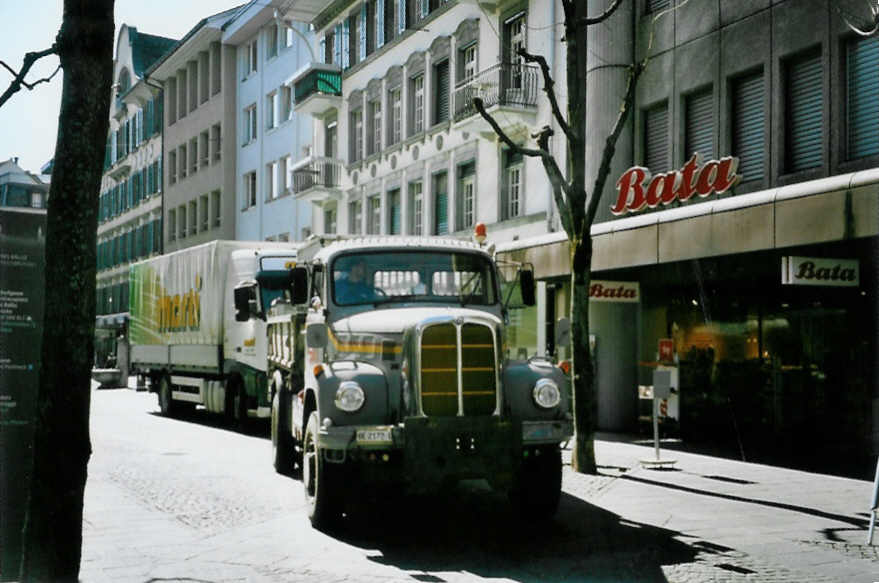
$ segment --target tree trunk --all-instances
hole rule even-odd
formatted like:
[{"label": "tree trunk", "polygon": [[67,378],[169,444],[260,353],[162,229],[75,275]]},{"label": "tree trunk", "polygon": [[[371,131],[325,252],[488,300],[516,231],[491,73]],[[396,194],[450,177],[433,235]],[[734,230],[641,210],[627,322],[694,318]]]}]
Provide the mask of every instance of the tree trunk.
[{"label": "tree trunk", "polygon": [[90,375],[94,340],[97,205],[107,131],[113,66],[113,0],[65,1],[62,27],[57,40],[61,65],[64,72],[61,108],[49,200],[46,249],[45,307],[40,378],[34,427],[33,468],[25,527],[21,572],[22,581],[77,581],[81,556],[83,497],[91,448],[89,435]]},{"label": "tree trunk", "polygon": [[591,236],[571,240],[571,332],[574,405],[574,414],[576,425],[575,443],[572,455],[572,467],[577,472],[593,474],[597,471],[594,448],[594,434],[596,423],[597,400],[595,394],[595,383],[589,339],[589,292],[592,252]]}]

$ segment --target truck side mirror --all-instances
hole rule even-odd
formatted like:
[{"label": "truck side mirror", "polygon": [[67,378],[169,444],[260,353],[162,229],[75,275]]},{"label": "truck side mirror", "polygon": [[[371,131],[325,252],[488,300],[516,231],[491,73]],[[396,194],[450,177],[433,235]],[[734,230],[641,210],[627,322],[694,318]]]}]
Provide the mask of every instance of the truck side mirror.
[{"label": "truck side mirror", "polygon": [[256,282],[245,282],[235,287],[233,291],[235,310],[236,308],[235,320],[238,322],[245,322],[259,313],[256,296]]},{"label": "truck side mirror", "polygon": [[520,271],[520,283],[522,300],[524,305],[529,306],[533,306],[536,304],[535,291],[535,283],[533,271],[524,269]]},{"label": "truck side mirror", "polygon": [[290,281],[289,286],[291,297],[291,304],[296,305],[305,304],[308,300],[308,275],[307,268],[299,266],[292,269],[290,273]]},{"label": "truck side mirror", "polygon": [[308,347],[313,348],[325,348],[329,342],[329,330],[325,323],[314,323],[306,326],[306,342]]}]

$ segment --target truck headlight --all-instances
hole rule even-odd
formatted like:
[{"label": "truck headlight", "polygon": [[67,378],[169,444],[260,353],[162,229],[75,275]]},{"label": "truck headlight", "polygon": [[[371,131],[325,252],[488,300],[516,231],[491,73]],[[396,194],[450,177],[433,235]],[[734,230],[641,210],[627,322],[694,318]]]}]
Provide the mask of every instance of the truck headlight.
[{"label": "truck headlight", "polygon": [[536,405],[545,409],[550,409],[559,405],[561,397],[560,391],[556,383],[552,379],[544,378],[537,381],[532,392],[533,399]]},{"label": "truck headlight", "polygon": [[363,405],[365,401],[365,395],[363,390],[358,383],[351,381],[343,381],[340,385],[336,392],[335,399],[335,406],[341,410],[349,413],[358,411]]}]

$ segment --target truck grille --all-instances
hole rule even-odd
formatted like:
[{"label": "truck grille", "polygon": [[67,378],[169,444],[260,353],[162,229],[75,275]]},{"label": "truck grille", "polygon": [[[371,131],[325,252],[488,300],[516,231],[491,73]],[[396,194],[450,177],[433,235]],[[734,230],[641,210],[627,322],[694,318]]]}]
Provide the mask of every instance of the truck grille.
[{"label": "truck grille", "polygon": [[462,324],[444,323],[429,326],[422,332],[421,353],[421,400],[423,412],[429,416],[472,416],[491,415],[496,409],[496,393],[495,346],[492,328],[479,324],[466,323]]}]

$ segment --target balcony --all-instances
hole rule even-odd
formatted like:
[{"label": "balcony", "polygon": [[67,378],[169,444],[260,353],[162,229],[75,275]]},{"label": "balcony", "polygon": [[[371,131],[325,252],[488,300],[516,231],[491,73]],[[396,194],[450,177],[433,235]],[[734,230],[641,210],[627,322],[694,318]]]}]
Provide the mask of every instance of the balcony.
[{"label": "balcony", "polygon": [[310,63],[303,71],[294,78],[294,109],[296,113],[305,113],[320,118],[331,110],[338,108],[342,104],[341,70],[339,66],[321,63]]},{"label": "balcony", "polygon": [[341,181],[343,169],[342,161],[333,158],[311,157],[300,162],[291,170],[292,178],[292,188],[294,195],[297,199],[309,201],[320,205],[330,200],[339,200],[341,196]]},{"label": "balcony", "polygon": [[536,121],[539,69],[535,66],[520,64],[499,63],[458,84],[454,93],[454,120],[456,128],[488,137],[493,136],[494,131],[478,112],[473,104],[473,98],[481,97],[487,112],[492,115],[503,130],[510,136],[529,132]]}]

